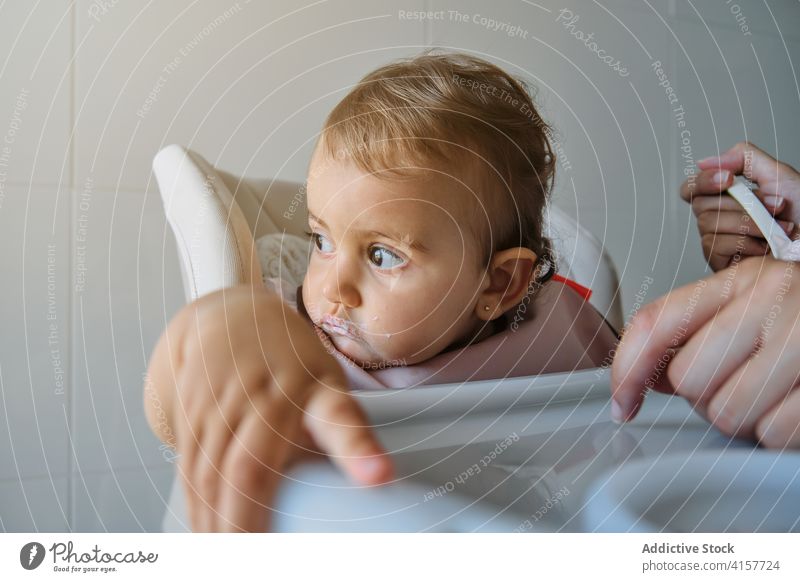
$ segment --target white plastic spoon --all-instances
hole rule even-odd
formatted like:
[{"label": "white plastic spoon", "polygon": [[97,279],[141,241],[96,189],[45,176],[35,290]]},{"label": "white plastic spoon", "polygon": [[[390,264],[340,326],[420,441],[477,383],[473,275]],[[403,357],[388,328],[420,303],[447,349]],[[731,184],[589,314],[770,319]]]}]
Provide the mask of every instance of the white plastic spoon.
[{"label": "white plastic spoon", "polygon": [[734,180],[734,184],[728,189],[728,193],[738,202],[753,220],[766,239],[773,255],[776,259],[790,261],[800,261],[800,240],[793,242],[776,221],[757,196],[745,183],[743,179],[737,176]]}]

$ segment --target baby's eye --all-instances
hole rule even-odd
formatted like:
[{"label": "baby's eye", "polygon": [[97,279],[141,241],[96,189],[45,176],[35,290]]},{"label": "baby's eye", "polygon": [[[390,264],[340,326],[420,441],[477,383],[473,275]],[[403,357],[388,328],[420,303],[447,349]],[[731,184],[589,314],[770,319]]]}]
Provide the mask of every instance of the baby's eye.
[{"label": "baby's eye", "polygon": [[402,257],[386,248],[378,245],[374,245],[370,247],[368,252],[370,261],[378,268],[388,270],[402,265],[406,262]]},{"label": "baby's eye", "polygon": [[328,253],[333,251],[332,245],[325,236],[319,233],[311,233],[312,241],[313,239],[314,244],[318,250],[324,253]]}]

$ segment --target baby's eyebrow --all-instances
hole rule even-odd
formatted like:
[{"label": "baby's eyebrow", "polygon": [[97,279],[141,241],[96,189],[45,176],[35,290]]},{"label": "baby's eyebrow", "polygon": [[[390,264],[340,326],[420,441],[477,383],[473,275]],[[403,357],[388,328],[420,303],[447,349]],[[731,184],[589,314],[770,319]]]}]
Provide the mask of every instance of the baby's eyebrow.
[{"label": "baby's eyebrow", "polygon": [[426,252],[429,250],[424,244],[417,240],[412,238],[408,234],[401,236],[390,234],[375,230],[365,231],[366,235],[376,235],[391,239],[403,246],[418,250],[422,252]]},{"label": "baby's eyebrow", "polygon": [[[402,235],[386,233],[378,230],[367,230],[351,229],[355,232],[369,236],[375,236],[375,235],[394,240],[401,245],[424,252],[428,252],[430,250],[421,242],[413,238],[408,234]],[[308,218],[319,224],[324,228],[328,229],[328,225],[325,222],[310,211],[307,210]]]}]

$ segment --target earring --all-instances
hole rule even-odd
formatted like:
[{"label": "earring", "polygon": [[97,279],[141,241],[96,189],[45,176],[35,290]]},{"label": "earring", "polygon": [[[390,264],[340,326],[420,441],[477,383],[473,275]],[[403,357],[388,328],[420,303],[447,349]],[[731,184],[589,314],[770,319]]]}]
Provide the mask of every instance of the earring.
[{"label": "earring", "polygon": [[491,309],[489,305],[485,305],[484,308],[485,311],[490,311],[490,309]]}]

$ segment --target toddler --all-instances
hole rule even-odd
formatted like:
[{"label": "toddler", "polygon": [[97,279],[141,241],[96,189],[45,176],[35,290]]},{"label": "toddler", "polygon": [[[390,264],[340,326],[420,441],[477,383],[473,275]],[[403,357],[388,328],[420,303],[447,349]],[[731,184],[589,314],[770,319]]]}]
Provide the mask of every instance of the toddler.
[{"label": "toddler", "polygon": [[271,278],[265,286],[241,286],[206,295],[181,310],[170,323],[152,354],[145,390],[145,407],[152,428],[165,443],[178,449],[181,474],[193,529],[204,531],[265,530],[271,502],[286,466],[298,458],[323,452],[360,484],[379,484],[392,480],[393,467],[348,388],[400,387],[555,372],[600,365],[615,345],[617,335],[587,301],[587,290],[558,276],[550,241],[543,235],[543,218],[556,164],[548,137],[550,129],[539,116],[523,84],[484,60],[457,54],[426,54],[381,68],[364,78],[333,110],[325,124],[308,169],[307,201],[311,250],[301,287]]},{"label": "toddler", "polygon": [[399,387],[564,371],[600,365],[617,339],[614,332],[576,290],[558,276],[550,243],[543,233],[543,215],[556,164],[548,138],[549,131],[521,83],[487,61],[459,54],[429,54],[385,66],[368,75],[340,102],[327,119],[309,168],[307,202],[312,248],[304,281],[298,292],[270,278],[268,284],[282,290],[283,299],[309,318],[324,345],[343,365],[352,386],[362,388]]}]

